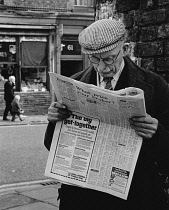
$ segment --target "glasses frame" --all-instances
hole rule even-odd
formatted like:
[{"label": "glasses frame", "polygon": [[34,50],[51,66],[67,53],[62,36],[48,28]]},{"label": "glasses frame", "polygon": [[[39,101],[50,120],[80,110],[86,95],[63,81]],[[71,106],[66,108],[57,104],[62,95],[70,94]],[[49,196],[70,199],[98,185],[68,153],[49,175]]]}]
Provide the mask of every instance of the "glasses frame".
[{"label": "glasses frame", "polygon": [[115,63],[121,51],[121,49],[120,49],[116,56],[113,58],[112,57],[112,61],[108,63],[106,62],[105,61],[106,58],[100,58],[94,57],[99,60],[97,61],[99,62],[94,62],[90,59],[94,56],[90,56],[90,54],[88,57],[91,63],[95,64],[99,64],[101,59],[103,61],[105,65],[111,65]]}]

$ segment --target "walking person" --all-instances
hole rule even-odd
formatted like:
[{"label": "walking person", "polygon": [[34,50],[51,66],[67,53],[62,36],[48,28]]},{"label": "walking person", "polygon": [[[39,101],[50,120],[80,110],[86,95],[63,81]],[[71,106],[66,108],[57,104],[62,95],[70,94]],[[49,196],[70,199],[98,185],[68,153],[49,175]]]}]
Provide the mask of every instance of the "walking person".
[{"label": "walking person", "polygon": [[12,113],[11,112],[11,103],[14,98],[14,92],[15,82],[15,78],[14,76],[10,76],[8,80],[8,81],[5,82],[4,87],[4,99],[6,103],[6,105],[3,116],[3,120],[10,120],[6,117],[8,116],[8,112]]},{"label": "walking person", "polygon": [[20,96],[18,95],[16,95],[13,100],[11,104],[11,106],[12,120],[10,121],[15,121],[16,116],[18,116],[21,122],[22,121],[24,120],[22,118],[21,115],[22,114],[25,112],[21,109],[20,105],[19,101],[20,103]]},{"label": "walking person", "polygon": [[[147,114],[146,117],[138,117],[136,116],[129,120],[131,126],[139,136],[143,137],[143,142],[134,173],[127,200],[122,199],[109,194],[91,189],[83,188],[66,184],[62,184],[59,191],[60,205],[59,209],[62,210],[122,210],[168,210],[167,203],[167,197],[164,191],[161,175],[165,176],[169,175],[169,84],[158,75],[150,71],[137,66],[129,57],[123,55],[123,48],[126,38],[126,30],[122,21],[114,19],[104,19],[94,22],[79,34],[79,42],[82,48],[82,52],[86,54],[91,62],[91,66],[85,70],[79,72],[72,76],[72,78],[88,84],[93,84],[102,88],[108,88],[113,90],[117,90],[129,87],[135,87],[144,90],[146,110]],[[53,102],[48,110],[48,117],[49,123],[46,132],[44,142],[45,146],[49,151],[53,135],[56,122],[68,118],[71,112],[62,104],[58,102]]]}]

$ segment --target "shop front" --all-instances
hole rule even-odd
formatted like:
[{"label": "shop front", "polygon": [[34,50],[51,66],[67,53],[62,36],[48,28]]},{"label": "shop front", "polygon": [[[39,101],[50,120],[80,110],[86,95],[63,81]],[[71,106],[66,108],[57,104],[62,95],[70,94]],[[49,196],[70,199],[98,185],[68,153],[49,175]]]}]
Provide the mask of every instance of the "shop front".
[{"label": "shop front", "polygon": [[[35,13],[35,12],[25,15],[17,12],[16,14],[0,15],[0,101],[1,105],[0,110],[0,115],[2,116],[5,107],[5,103],[3,98],[4,90],[4,84],[10,75],[14,75],[16,78],[15,94],[19,94],[21,97],[21,105],[25,111],[25,115],[34,114],[46,114],[49,106],[52,100],[55,100],[55,95],[53,91],[48,72],[55,72],[63,75],[69,77],[87,67],[88,65],[88,60],[85,56],[81,54],[81,48],[78,42],[78,35],[86,26],[93,22],[93,14],[88,15],[86,14],[70,14],[66,12],[61,14],[57,13],[53,15],[48,14],[44,16],[39,16],[42,12]],[[21,19],[20,15],[23,15]]]},{"label": "shop front", "polygon": [[7,30],[6,34],[0,34],[0,101],[1,105],[0,110],[0,115],[2,115],[5,107],[5,103],[3,98],[4,90],[4,83],[8,80],[9,76],[14,75],[16,79],[15,90],[15,94],[19,94],[21,97],[21,105],[27,115],[32,114],[46,114],[49,106],[51,102],[51,97],[49,87],[50,87],[49,83],[48,72],[52,70],[49,67],[51,58],[48,56],[52,54],[48,52],[51,48],[52,43],[50,41],[54,35],[53,30],[54,32],[55,27],[52,27],[52,29],[48,28],[49,29],[44,31],[34,30],[29,30],[29,32],[20,28],[19,30],[13,30],[13,34]]},{"label": "shop front", "polygon": [[30,91],[43,91],[47,90],[46,86],[47,70],[47,57],[48,59],[47,52],[47,37],[25,36],[1,36],[0,39],[0,79],[1,77],[0,84],[0,90],[3,91],[4,83],[9,77],[9,76],[14,75],[16,78],[16,91],[21,91],[25,92]]}]

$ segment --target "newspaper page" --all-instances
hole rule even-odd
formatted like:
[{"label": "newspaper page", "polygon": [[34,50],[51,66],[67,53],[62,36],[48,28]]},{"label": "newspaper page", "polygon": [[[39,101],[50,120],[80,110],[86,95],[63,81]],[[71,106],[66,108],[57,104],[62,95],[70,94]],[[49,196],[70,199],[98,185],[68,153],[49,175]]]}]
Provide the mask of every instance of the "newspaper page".
[{"label": "newspaper page", "polygon": [[56,179],[63,183],[98,190],[118,197],[126,200],[128,195],[136,163],[142,143],[142,138],[137,135],[128,122],[129,118],[133,116],[146,116],[144,97],[144,94],[142,90],[137,88],[131,87],[117,91],[104,90],[93,85],[83,83],[54,73],[50,73],[50,76],[54,90],[56,94],[57,100],[65,104],[72,112],[71,117],[60,122],[57,122],[51,147],[45,171],[45,175]]}]

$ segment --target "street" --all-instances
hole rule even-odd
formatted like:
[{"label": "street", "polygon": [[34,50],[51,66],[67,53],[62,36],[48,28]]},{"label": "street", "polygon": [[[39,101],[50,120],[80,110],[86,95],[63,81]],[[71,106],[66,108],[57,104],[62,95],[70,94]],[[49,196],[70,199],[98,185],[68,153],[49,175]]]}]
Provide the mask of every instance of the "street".
[{"label": "street", "polygon": [[48,153],[47,149],[44,147],[43,143],[44,135],[46,127],[46,124],[39,125],[27,125],[5,126],[0,126],[0,185],[16,183],[46,179],[49,177],[45,177],[44,174]]}]

